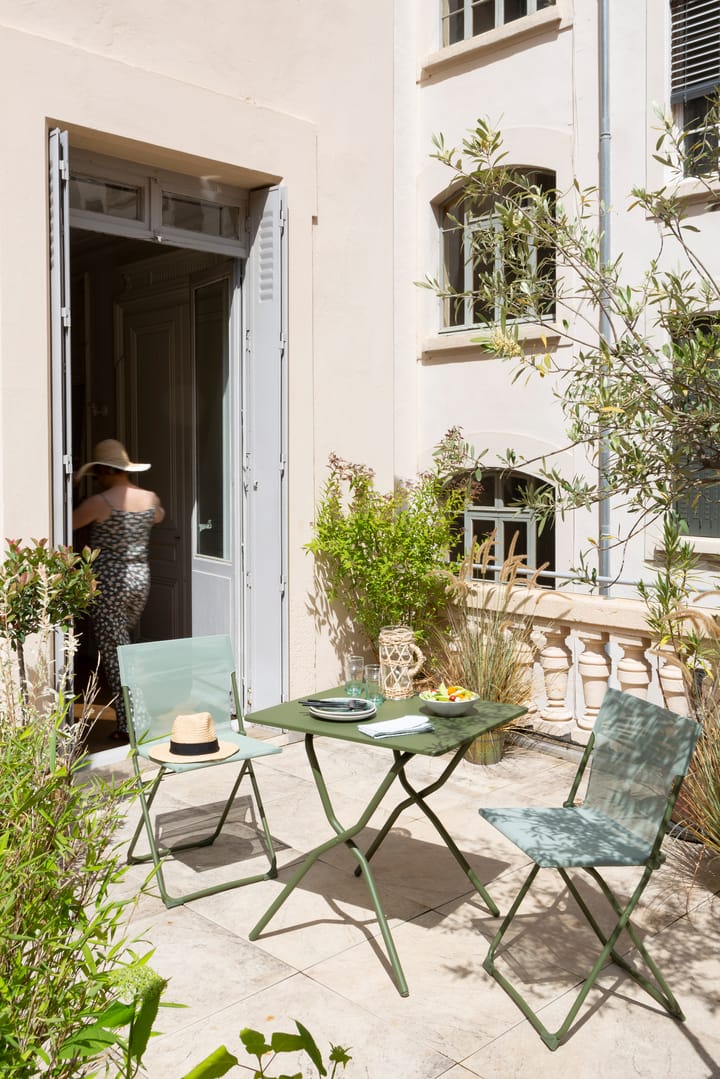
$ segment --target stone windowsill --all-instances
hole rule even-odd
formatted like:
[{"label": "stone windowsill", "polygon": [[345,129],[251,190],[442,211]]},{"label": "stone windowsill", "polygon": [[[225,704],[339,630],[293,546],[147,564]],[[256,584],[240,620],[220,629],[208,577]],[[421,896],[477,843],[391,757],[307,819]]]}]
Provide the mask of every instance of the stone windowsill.
[{"label": "stone windowsill", "polygon": [[445,75],[450,73],[450,69],[467,64],[479,59],[486,59],[488,54],[508,47],[526,38],[535,36],[560,27],[563,22],[562,4],[558,2],[555,6],[547,8],[487,32],[443,48],[425,58],[421,65],[420,74],[420,82],[427,82],[436,75]]},{"label": "stone windowsill", "polygon": [[[492,353],[484,349],[477,339],[489,337],[488,331],[478,327],[470,330],[450,331],[431,336],[422,341],[419,358],[424,362],[431,362],[477,360],[486,360],[494,358]],[[527,356],[553,351],[567,344],[552,324],[528,323],[519,327],[519,340]]]}]

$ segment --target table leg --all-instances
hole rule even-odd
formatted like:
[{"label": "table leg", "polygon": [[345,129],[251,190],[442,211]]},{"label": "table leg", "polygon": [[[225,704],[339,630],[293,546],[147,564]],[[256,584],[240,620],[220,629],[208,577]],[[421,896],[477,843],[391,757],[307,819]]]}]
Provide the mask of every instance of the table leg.
[{"label": "table leg", "polygon": [[337,835],[309,852],[280,893],[250,932],[249,939],[256,940],[262,931],[321,855],[338,845],[345,844],[359,863],[355,871],[356,875],[363,874],[395,977],[396,984],[401,996],[408,996],[409,990],[389,926],[380,899],[375,880],[367,858],[358,847],[353,838],[365,827],[404,765],[403,757],[411,756],[395,754],[395,761],[380,784],[357,822],[348,828],[343,827],[337,819],[320,767],[314,747],[312,734],[306,734],[305,739],[306,752],[326,816]]},{"label": "table leg", "polygon": [[[441,821],[425,801],[426,797],[443,786],[463,758],[470,743],[465,743],[457,750],[439,778],[431,784],[419,791],[412,787],[405,770],[405,765],[412,755],[393,751],[398,765],[397,774],[401,784],[409,796],[397,804],[367,850],[365,856],[369,860],[380,846],[402,812],[411,805],[417,805],[425,814],[440,835],[448,849],[485,903],[492,915],[499,916],[499,910],[494,902]],[[359,869],[355,868],[355,876],[359,875]]]}]

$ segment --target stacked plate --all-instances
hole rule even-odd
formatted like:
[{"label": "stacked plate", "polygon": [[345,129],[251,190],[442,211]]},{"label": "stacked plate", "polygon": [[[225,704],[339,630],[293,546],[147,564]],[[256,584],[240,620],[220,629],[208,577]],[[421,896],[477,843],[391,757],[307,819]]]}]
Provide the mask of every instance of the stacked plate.
[{"label": "stacked plate", "polygon": [[357,698],[340,697],[322,699],[308,705],[309,713],[316,718],[341,722],[359,722],[372,717],[376,712],[376,707],[372,702]]}]

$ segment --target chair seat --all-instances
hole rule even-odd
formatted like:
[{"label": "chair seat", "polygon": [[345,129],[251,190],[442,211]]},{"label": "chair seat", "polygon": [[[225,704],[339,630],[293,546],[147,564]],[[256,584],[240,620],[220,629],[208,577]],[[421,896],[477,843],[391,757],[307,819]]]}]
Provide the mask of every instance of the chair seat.
[{"label": "chair seat", "polygon": [[530,808],[480,809],[481,815],[543,868],[603,866],[635,866],[645,864],[651,853],[653,845],[598,810],[580,807]]},{"label": "chair seat", "polygon": [[[129,864],[154,863],[153,877],[165,905],[169,908],[230,889],[276,878],[278,862],[252,761],[281,752],[281,746],[244,734],[243,714],[238,690],[232,641],[224,635],[145,642],[118,646],[117,652],[130,737],[131,755],[141,813],[127,851]],[[170,893],[165,881],[165,869],[178,855],[212,846],[221,835],[241,786],[263,847],[268,868],[233,879],[221,879],[184,894]],[[155,800],[163,780],[174,774],[198,770],[223,764],[235,764],[215,785],[189,780],[182,799],[197,810],[195,823],[202,826],[198,829],[185,819],[186,837],[178,835],[166,843]],[[136,847],[144,828],[148,850],[137,854]],[[140,767],[142,760],[156,767],[149,776]],[[217,788],[231,787],[223,802],[218,797]],[[196,748],[196,756],[183,755],[183,746]],[[216,738],[220,744],[219,755],[211,756]],[[235,846],[229,833],[226,851]]]},{"label": "chair seat", "polygon": [[[668,822],[700,731],[697,721],[659,707],[639,697],[608,688],[564,806],[555,808],[518,807],[480,810],[480,814],[529,857],[533,864],[488,950],[483,967],[511,997],[551,1051],[557,1048],[566,1036],[606,962],[613,961],[672,1016],[682,1021],[682,1010],[630,919],[653,873],[664,860],[661,849]],[[496,967],[495,956],[541,868],[555,869],[602,947],[558,1029],[550,1031],[516,986]],[[616,918],[611,931],[604,930],[568,869],[575,869],[589,875]],[[616,895],[597,867],[643,867],[629,899]],[[640,969],[615,948],[622,934],[627,932],[642,963]],[[587,782],[582,806],[575,803],[584,777]]]},{"label": "chair seat", "polygon": [[151,758],[152,747],[167,744],[168,735],[137,744],[137,752],[139,756],[158,766],[162,765],[166,771],[179,772],[185,772],[217,765],[237,762],[238,756],[243,760],[265,756],[282,752],[281,748],[267,741],[253,738],[235,731],[231,727],[218,724],[215,729],[219,742],[230,742],[237,745],[237,752],[231,756],[215,761],[203,761],[196,763],[179,763],[175,761],[156,761]]}]

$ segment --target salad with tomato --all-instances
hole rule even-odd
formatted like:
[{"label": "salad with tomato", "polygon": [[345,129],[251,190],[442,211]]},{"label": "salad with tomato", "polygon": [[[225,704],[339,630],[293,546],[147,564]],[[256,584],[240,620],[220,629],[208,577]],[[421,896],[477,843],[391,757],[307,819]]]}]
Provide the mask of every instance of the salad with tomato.
[{"label": "salad with tomato", "polygon": [[468,701],[475,699],[477,694],[461,686],[451,685],[447,687],[442,681],[437,690],[421,694],[426,699],[441,702]]}]

